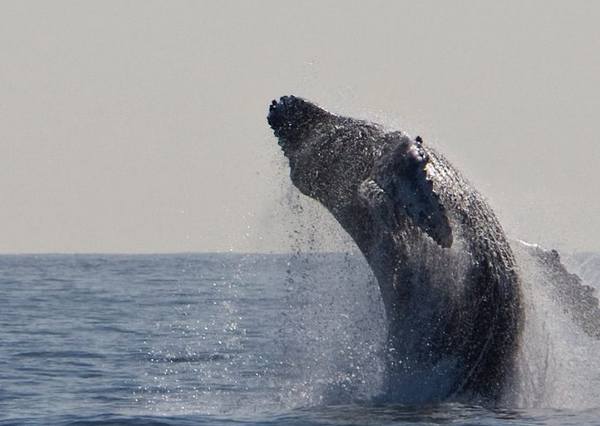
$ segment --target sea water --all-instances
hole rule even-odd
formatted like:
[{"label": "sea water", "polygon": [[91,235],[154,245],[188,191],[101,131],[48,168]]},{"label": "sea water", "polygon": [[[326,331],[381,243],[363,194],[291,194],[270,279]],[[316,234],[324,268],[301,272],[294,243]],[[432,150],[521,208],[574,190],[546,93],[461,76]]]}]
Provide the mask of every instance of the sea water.
[{"label": "sea water", "polygon": [[[530,342],[522,365],[536,373],[526,377],[523,392],[536,391],[539,380],[544,392],[510,407],[495,410],[460,404],[409,406],[379,402],[384,383],[385,319],[377,285],[359,253],[291,254],[65,255],[0,255],[0,425],[197,425],[208,424],[265,425],[387,425],[437,424],[482,425],[600,424],[597,363],[587,361],[598,356],[593,343],[587,347],[586,336],[572,336],[550,310],[547,300],[529,316],[532,330],[528,334]],[[570,265],[593,282],[600,276],[600,255],[582,255],[569,258]],[[561,341],[575,345],[567,355]]]}]

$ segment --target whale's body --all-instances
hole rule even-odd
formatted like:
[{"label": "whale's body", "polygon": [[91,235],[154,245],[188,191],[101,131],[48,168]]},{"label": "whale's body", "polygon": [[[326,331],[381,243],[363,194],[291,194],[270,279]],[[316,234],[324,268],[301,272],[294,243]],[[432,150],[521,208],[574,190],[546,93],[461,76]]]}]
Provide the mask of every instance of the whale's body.
[{"label": "whale's body", "polygon": [[350,235],[364,255],[378,280],[388,320],[389,344],[389,395],[402,402],[431,402],[453,399],[497,403],[510,383],[521,333],[522,315],[520,287],[513,254],[498,220],[483,197],[436,151],[402,132],[387,132],[376,124],[335,115],[301,98],[288,96],[272,102],[268,119],[290,164],[292,183],[303,193],[323,204]]}]

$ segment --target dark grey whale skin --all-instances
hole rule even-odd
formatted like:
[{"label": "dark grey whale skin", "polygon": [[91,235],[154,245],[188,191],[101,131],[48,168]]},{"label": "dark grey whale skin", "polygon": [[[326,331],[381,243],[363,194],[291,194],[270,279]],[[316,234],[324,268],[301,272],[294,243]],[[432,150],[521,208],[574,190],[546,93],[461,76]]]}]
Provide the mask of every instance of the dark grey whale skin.
[{"label": "dark grey whale skin", "polygon": [[501,226],[485,199],[435,150],[399,131],[389,133],[377,124],[333,114],[304,99],[293,96],[285,96],[271,104],[267,118],[290,165],[292,183],[303,193],[324,205],[350,235],[364,255],[377,278],[384,302],[388,323],[389,342],[387,398],[404,403],[424,403],[453,400],[497,404],[509,393],[523,322],[520,285],[513,254]]}]

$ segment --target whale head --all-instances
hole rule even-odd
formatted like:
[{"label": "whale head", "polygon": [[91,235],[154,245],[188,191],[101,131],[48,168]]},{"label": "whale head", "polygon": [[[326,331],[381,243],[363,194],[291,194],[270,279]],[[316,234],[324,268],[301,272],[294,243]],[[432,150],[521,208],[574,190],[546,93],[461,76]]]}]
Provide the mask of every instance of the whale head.
[{"label": "whale head", "polygon": [[[352,235],[353,231],[363,235],[370,231],[358,230],[356,222],[372,216],[372,212],[365,215],[362,209],[373,210],[374,203],[384,201],[392,206],[393,214],[401,223],[407,219],[431,237],[436,243],[445,248],[452,246],[452,230],[444,207],[441,203],[426,170],[429,158],[425,151],[420,138],[414,139],[402,132],[387,132],[379,125],[365,121],[336,115],[304,99],[294,96],[282,96],[279,101],[272,101],[267,118],[289,163],[292,183],[304,194],[322,203]],[[365,203],[364,191],[369,181],[385,195],[385,199],[369,200]]]},{"label": "whale head", "polygon": [[332,113],[309,101],[296,96],[282,96],[279,101],[273,100],[269,108],[267,119],[277,138],[278,142],[289,162],[292,183],[304,194],[313,198],[325,205],[334,214],[344,206],[350,204],[356,196],[358,186],[369,174],[373,164],[373,144],[377,139],[371,136],[382,134],[376,125],[364,121],[345,118]]},{"label": "whale head", "polygon": [[316,105],[302,98],[291,95],[281,97],[279,101],[273,100],[269,108],[269,112],[267,118],[269,124],[278,138],[280,145],[286,153],[288,149],[292,149],[299,143],[301,138],[313,127],[332,114]]}]

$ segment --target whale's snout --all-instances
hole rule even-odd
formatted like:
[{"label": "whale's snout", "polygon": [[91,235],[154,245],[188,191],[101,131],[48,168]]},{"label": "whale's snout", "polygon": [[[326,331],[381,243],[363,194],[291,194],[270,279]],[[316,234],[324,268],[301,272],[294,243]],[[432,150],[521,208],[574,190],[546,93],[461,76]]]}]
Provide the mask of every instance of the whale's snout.
[{"label": "whale's snout", "polygon": [[301,135],[312,127],[316,123],[322,120],[324,116],[329,114],[328,112],[316,105],[302,98],[292,95],[283,96],[278,100],[273,100],[270,105],[267,120],[274,132],[276,137],[280,138],[280,145],[289,144],[294,140],[300,139]]},{"label": "whale's snout", "polygon": [[269,112],[267,118],[268,123],[273,130],[275,135],[278,139],[278,143],[285,153],[288,153],[290,147],[289,136],[293,134],[292,128],[293,124],[293,108],[290,107],[290,97],[284,96],[279,101],[273,100],[269,108]]},{"label": "whale's snout", "polygon": [[267,120],[271,128],[275,131],[277,136],[278,130],[285,126],[287,115],[289,115],[286,110],[287,97],[283,97],[278,101],[274,99],[269,107],[269,112],[267,116]]},{"label": "whale's snout", "polygon": [[285,131],[290,129],[301,122],[303,118],[303,110],[305,110],[305,104],[309,103],[295,96],[291,95],[289,96],[282,96],[279,101],[273,100],[269,108],[269,112],[267,118],[269,124],[276,133],[286,133]]}]

